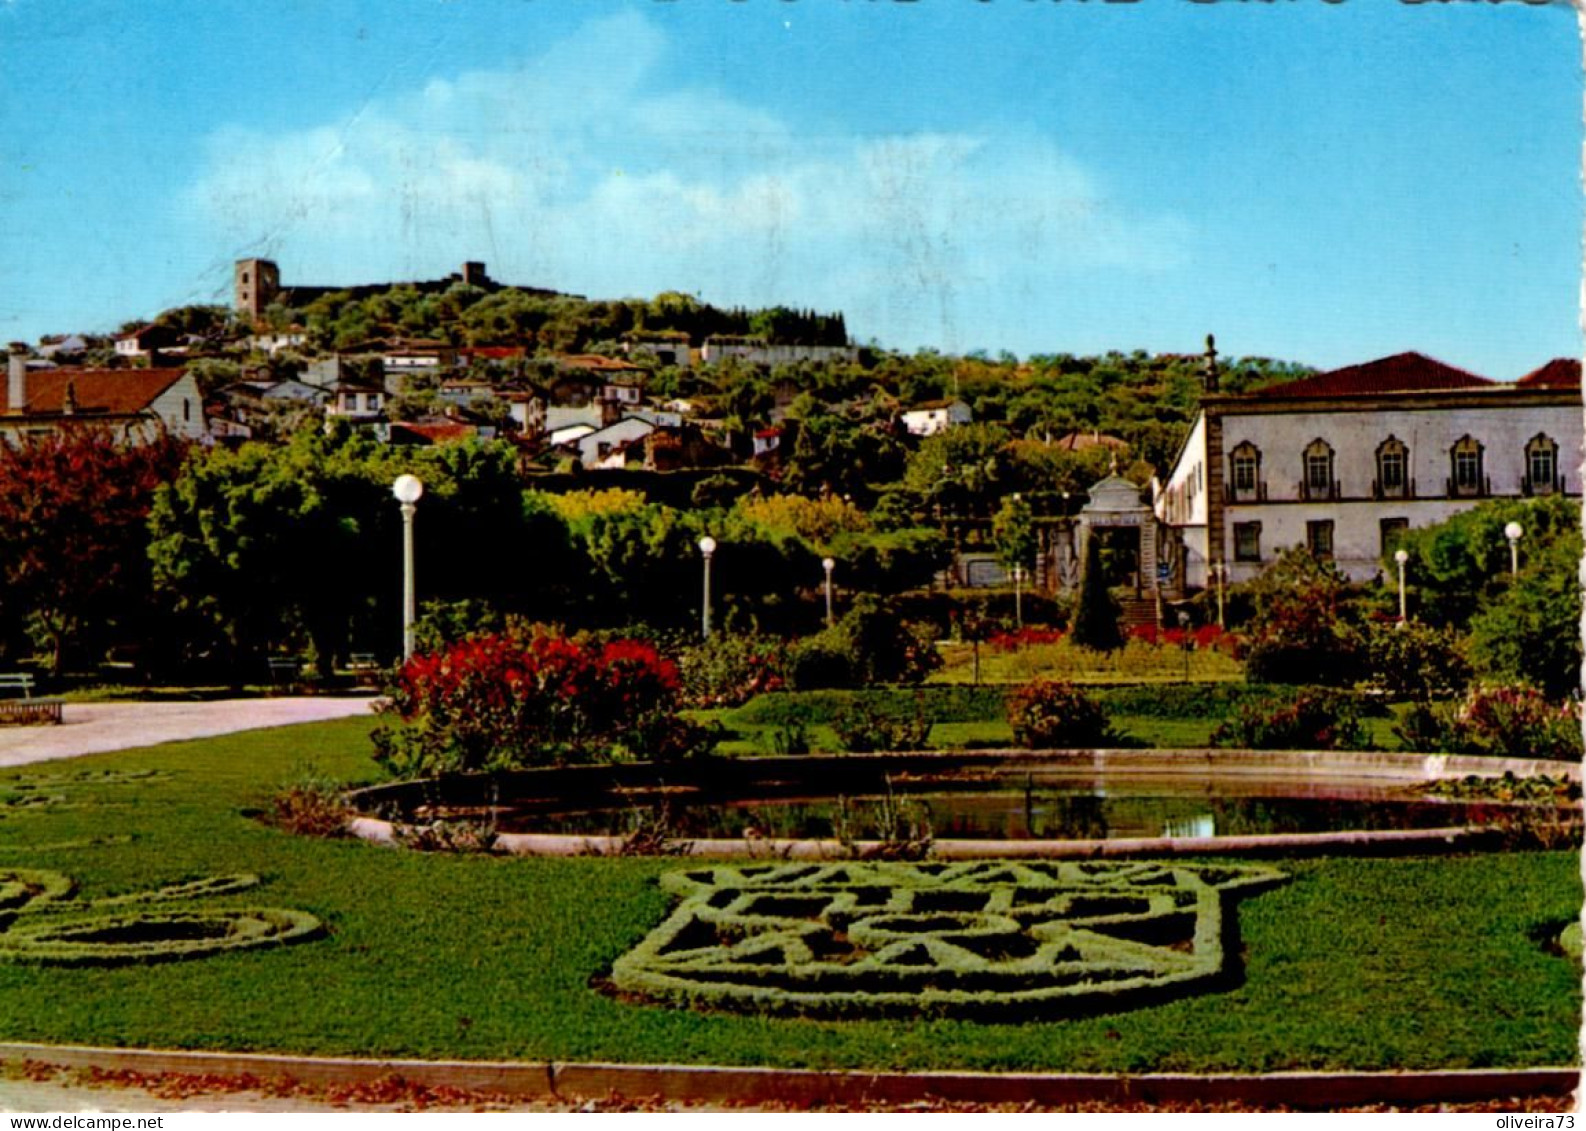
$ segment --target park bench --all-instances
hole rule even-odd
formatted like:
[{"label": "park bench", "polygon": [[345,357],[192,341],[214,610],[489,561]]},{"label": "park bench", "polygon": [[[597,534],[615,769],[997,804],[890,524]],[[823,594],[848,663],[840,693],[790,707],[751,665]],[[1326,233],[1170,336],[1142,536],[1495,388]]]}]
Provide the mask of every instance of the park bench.
[{"label": "park bench", "polygon": [[7,696],[0,699],[0,725],[16,724],[25,725],[62,723],[64,701],[58,698],[34,696],[35,682],[33,675],[26,673],[0,673],[0,695]]},{"label": "park bench", "polygon": [[358,686],[378,688],[384,680],[385,672],[374,653],[356,652],[349,654],[347,670],[356,679]]},{"label": "park bench", "polygon": [[290,688],[295,686],[300,676],[301,664],[297,658],[287,657],[269,657],[267,662],[273,687],[278,688],[286,687]]}]

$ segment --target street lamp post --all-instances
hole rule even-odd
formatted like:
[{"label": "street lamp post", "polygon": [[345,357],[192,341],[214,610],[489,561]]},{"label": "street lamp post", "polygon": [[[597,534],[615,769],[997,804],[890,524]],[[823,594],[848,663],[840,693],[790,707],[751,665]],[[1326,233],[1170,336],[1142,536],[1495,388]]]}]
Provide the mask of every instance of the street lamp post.
[{"label": "street lamp post", "polygon": [[1227,568],[1221,561],[1212,562],[1211,568],[1216,585],[1217,605],[1217,621],[1219,629],[1225,628],[1225,592],[1224,587],[1227,575]]},{"label": "street lamp post", "polygon": [[834,559],[828,556],[822,559],[822,565],[824,573],[825,619],[826,627],[831,628],[834,623],[833,588],[833,573],[836,563]]},{"label": "street lamp post", "polygon": [[1406,567],[1409,557],[1408,552],[1400,547],[1393,555],[1398,568],[1399,619],[1401,626],[1407,622],[1406,580]]},{"label": "street lamp post", "polygon": [[1015,591],[1016,613],[1016,624],[1019,629],[1023,629],[1022,602],[1022,589],[1023,569],[1020,564],[1015,563],[1012,568]]},{"label": "street lamp post", "polygon": [[1504,533],[1509,545],[1511,560],[1511,575],[1518,575],[1518,546],[1523,533],[1523,527],[1517,522],[1511,521],[1504,527]]},{"label": "street lamp post", "polygon": [[404,574],[403,605],[403,652],[404,662],[411,660],[415,649],[416,599],[415,594],[413,524],[417,502],[423,495],[423,484],[415,475],[403,474],[394,481],[392,491],[399,503],[403,522],[403,552]]},{"label": "street lamp post", "polygon": [[708,640],[711,634],[711,561],[717,546],[715,539],[705,534],[697,543],[703,559],[702,638]]}]

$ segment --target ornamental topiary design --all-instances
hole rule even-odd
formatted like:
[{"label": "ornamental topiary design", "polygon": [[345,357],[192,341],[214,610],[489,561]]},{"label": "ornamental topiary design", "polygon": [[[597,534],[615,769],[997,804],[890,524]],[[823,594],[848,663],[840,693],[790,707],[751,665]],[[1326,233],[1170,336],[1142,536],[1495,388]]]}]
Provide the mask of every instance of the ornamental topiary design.
[{"label": "ornamental topiary design", "polygon": [[81,905],[65,902],[75,889],[71,878],[44,870],[0,870],[0,961],[54,965],[113,965],[183,960],[231,950],[308,940],[324,933],[320,920],[305,911],[273,908],[211,908],[167,910],[147,905],[236,893],[259,885],[259,877],[249,874],[208,877],[150,891],[112,897]]},{"label": "ornamental topiary design", "polygon": [[617,990],[677,1005],[846,1016],[931,1013],[997,1020],[1111,1011],[1216,987],[1233,977],[1224,923],[1234,898],[1283,883],[1286,875],[1267,867],[1109,862],[992,862],[952,864],[851,863],[720,867],[663,874],[662,886],[683,900],[660,926],[613,965],[612,980]]}]

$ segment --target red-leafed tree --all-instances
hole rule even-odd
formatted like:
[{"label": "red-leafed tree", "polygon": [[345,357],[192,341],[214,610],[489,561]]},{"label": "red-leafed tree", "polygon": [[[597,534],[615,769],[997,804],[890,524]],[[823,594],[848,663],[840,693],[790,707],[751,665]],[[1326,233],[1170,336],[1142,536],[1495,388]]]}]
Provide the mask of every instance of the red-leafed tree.
[{"label": "red-leafed tree", "polygon": [[0,615],[15,628],[20,626],[49,658],[51,670],[59,675],[75,647],[102,629],[134,619],[148,601],[151,590],[147,519],[156,488],[176,475],[187,445],[171,437],[137,445],[121,443],[106,431],[88,426],[0,442]]}]

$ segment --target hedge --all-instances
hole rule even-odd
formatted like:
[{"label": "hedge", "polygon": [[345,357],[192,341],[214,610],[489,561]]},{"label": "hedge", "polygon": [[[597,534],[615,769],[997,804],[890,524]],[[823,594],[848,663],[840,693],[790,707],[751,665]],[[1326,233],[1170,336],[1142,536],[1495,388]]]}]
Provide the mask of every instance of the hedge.
[{"label": "hedge", "polygon": [[46,965],[101,966],[186,960],[225,951],[283,944],[317,938],[325,931],[320,920],[305,911],[276,908],[203,908],[192,910],[147,909],[144,905],[231,894],[258,886],[260,878],[251,874],[214,876],[78,905],[64,902],[76,885],[62,873],[21,869],[0,871],[0,961]]},{"label": "hedge", "polygon": [[682,901],[661,925],[614,963],[611,980],[617,990],[672,1005],[844,1017],[922,1014],[1012,1020],[1112,1011],[1214,988],[1236,976],[1223,925],[1235,898],[1283,883],[1284,873],[1256,866],[1202,866],[1145,862],[989,862],[954,864],[854,863],[727,866],[664,874],[660,882]]}]

